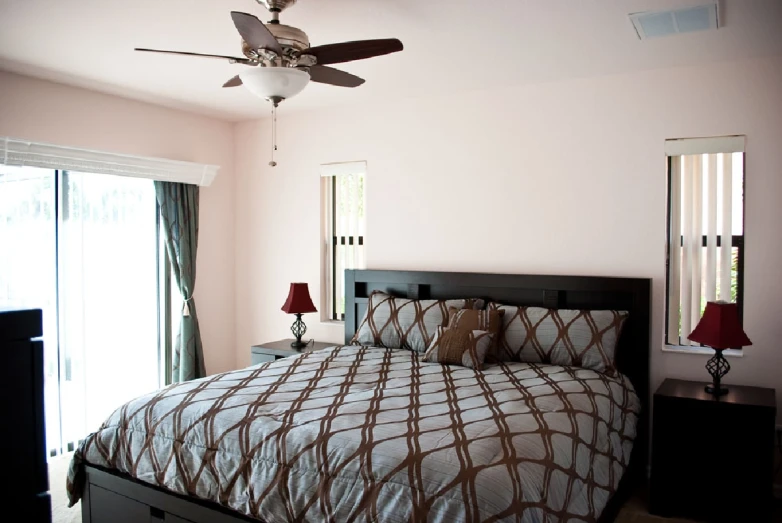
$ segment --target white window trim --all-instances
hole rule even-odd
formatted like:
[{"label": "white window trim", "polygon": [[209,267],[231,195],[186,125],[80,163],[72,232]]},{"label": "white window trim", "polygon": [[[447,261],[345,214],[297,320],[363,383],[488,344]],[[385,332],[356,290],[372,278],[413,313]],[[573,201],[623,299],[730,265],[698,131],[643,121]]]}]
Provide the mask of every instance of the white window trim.
[{"label": "white window trim", "polygon": [[745,153],[746,136],[742,135],[734,135],[728,136],[697,138],[693,138],[671,139],[665,140],[665,152],[666,156],[678,156],[708,154],[731,153]]},{"label": "white window trim", "polygon": [[320,167],[320,173],[321,177],[328,177],[353,174],[366,176],[367,172],[367,161],[357,161],[355,162],[346,162],[323,164]]},{"label": "white window trim", "polygon": [[217,175],[219,166],[157,158],[136,156],[42,143],[16,139],[9,137],[0,137],[0,164],[12,166],[29,166],[43,168],[69,170],[90,173],[115,175],[205,186],[209,186]]},{"label": "white window trim", "polygon": [[[671,345],[665,344],[661,347],[663,352],[683,354],[687,354],[707,356],[714,356],[715,350],[708,347]],[[723,351],[723,355],[727,357],[740,358],[744,358],[744,351],[733,349],[727,349]]]}]

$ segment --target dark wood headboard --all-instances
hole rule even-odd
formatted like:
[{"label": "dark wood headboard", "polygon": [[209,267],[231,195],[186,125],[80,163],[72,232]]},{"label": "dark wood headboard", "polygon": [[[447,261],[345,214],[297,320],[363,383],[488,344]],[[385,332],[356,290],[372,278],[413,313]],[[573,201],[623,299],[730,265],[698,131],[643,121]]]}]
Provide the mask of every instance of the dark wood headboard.
[{"label": "dark wood headboard", "polygon": [[638,428],[638,439],[633,451],[634,465],[646,473],[649,399],[651,279],[639,278],[526,275],[379,270],[345,270],[345,334],[346,344],[351,339],[365,313],[369,295],[377,289],[399,297],[423,299],[481,298],[506,304],[568,309],[609,309],[630,311],[617,347],[617,368],[631,380],[643,405],[643,412]]}]

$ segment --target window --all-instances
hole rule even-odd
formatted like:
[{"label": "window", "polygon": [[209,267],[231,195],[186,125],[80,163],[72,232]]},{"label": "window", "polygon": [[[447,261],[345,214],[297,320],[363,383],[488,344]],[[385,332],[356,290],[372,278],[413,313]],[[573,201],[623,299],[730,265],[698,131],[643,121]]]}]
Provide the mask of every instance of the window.
[{"label": "window", "polygon": [[744,203],[744,137],[714,138],[673,140],[666,141],[666,153],[668,157],[668,228],[666,310],[666,344],[678,346],[697,345],[686,339],[697,324],[708,301],[720,300],[737,303],[741,316],[743,308],[744,230],[743,225]]},{"label": "window", "polygon": [[321,167],[322,181],[322,241],[323,272],[322,279],[324,292],[321,293],[323,317],[327,320],[344,321],[345,305],[344,273],[345,269],[360,269],[365,267],[365,237],[366,233],[365,206],[365,184],[366,162],[351,162],[347,163],[328,164]]}]

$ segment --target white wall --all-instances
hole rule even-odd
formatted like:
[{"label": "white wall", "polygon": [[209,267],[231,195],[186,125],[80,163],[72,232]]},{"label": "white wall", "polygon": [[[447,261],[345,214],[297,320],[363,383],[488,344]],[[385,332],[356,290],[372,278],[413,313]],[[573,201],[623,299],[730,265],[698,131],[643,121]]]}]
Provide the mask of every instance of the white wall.
[{"label": "white wall", "polygon": [[[424,99],[389,100],[384,106],[348,107],[302,113],[288,113],[280,106],[278,168],[269,168],[269,121],[238,123],[235,134],[237,278],[237,366],[249,363],[249,345],[289,336],[290,318],[280,311],[290,281],[309,281],[315,303],[320,304],[319,189],[318,164],[366,159],[369,171],[367,182],[368,228],[367,252],[368,268],[653,277],[652,387],[656,387],[665,376],[706,380],[705,356],[662,353],[666,206],[664,140],[668,138],[742,134],[747,135],[746,188],[745,328],[754,343],[743,358],[732,359],[727,382],[775,387],[782,403],[782,324],[780,316],[782,249],[780,241],[782,173],[782,59],[775,58],[688,68],[663,70]],[[342,327],[319,323],[319,314],[306,315],[310,335],[322,341],[341,341]]]},{"label": "white wall", "polygon": [[0,135],[36,141],[122,153],[220,165],[221,169],[213,185],[202,189],[200,203],[200,228],[195,296],[201,325],[206,367],[208,374],[235,368],[234,287],[234,269],[233,265],[234,233],[233,124],[122,98],[7,73],[0,72]]}]

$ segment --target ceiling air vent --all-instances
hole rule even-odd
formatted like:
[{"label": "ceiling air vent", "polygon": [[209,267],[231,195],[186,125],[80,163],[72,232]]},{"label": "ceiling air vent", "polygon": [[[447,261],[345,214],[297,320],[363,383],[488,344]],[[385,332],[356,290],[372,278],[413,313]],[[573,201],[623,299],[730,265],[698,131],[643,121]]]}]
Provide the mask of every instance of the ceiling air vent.
[{"label": "ceiling air vent", "polygon": [[633,13],[629,15],[638,36],[641,40],[690,32],[714,29],[719,28],[719,11],[718,6],[715,2],[702,5],[667,11]]}]

